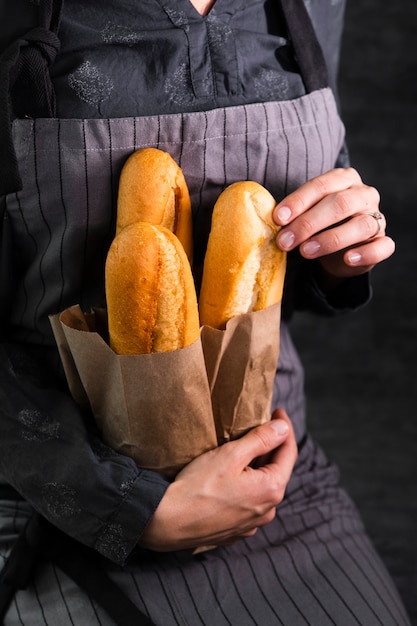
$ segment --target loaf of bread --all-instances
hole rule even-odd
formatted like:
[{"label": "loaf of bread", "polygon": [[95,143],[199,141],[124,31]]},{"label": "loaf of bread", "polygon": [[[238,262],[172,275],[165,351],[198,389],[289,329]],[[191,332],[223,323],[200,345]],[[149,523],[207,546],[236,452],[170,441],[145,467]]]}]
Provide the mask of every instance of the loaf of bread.
[{"label": "loaf of bread", "polygon": [[276,202],[272,195],[261,185],[252,181],[243,181],[232,184],[221,193],[214,207],[211,228],[204,263],[202,282],[199,300],[200,324],[222,329],[231,317],[262,309],[281,301],[286,267],[286,254],[277,247],[275,240],[279,227],[273,222],[272,215]]},{"label": "loaf of bread", "polygon": [[190,264],[182,245],[177,238],[169,229],[146,222],[136,222],[123,228],[115,237],[108,252],[105,270],[105,280],[110,347],[118,354],[140,354],[171,351],[186,347],[195,341],[199,336],[199,320],[196,293]]},{"label": "loaf of bread", "polygon": [[190,261],[192,257],[192,221],[190,197],[187,185],[181,169],[169,153],[156,148],[148,147],[136,151],[128,158],[123,167],[120,175],[117,204],[117,218],[116,233],[129,224],[141,221],[163,226],[173,232],[181,242]]}]

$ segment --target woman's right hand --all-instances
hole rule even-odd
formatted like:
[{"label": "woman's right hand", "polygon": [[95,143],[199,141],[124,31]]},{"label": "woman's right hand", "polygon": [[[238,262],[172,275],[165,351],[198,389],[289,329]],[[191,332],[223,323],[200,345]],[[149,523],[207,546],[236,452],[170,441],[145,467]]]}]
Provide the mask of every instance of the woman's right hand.
[{"label": "woman's right hand", "polygon": [[276,409],[270,422],[255,428],[240,439],[227,443],[196,458],[182,470],[168,488],[139,542],[140,547],[158,551],[190,549],[206,545],[218,546],[231,544],[240,538],[253,535],[259,527],[269,523],[275,517],[275,508],[282,500],[297,457],[297,447],[291,423],[284,410]]}]

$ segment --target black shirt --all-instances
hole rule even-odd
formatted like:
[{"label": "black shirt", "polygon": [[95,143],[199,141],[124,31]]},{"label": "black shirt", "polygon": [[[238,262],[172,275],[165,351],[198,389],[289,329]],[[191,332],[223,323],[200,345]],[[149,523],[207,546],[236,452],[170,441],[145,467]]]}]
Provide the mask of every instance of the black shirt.
[{"label": "black shirt", "polygon": [[[81,0],[67,0],[64,5],[60,31],[61,50],[52,67],[52,78],[57,95],[58,117],[122,117],[184,112],[265,101],[293,99],[306,93],[292,50],[279,2],[275,0],[217,0],[207,17],[200,15],[189,0],[140,0],[109,0],[98,3]],[[343,0],[314,3],[315,21],[320,24],[330,19],[336,32],[343,14]],[[333,46],[326,53],[331,76],[333,77],[339,49]]]}]

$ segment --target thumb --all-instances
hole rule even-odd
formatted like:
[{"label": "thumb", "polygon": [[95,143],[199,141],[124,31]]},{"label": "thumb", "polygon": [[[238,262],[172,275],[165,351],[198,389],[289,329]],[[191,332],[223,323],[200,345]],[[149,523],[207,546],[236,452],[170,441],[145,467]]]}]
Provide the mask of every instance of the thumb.
[{"label": "thumb", "polygon": [[234,446],[243,466],[249,465],[254,459],[263,455],[267,454],[282,444],[287,438],[290,430],[288,417],[279,415],[269,422],[253,429],[238,440],[234,441],[229,444]]}]

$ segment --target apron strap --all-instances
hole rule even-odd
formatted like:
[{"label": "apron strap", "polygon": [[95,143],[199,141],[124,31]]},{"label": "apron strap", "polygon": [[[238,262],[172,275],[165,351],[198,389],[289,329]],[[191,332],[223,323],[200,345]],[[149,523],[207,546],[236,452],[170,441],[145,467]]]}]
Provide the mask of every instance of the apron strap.
[{"label": "apron strap", "polygon": [[[55,57],[60,45],[57,35],[62,0],[38,0],[37,4],[38,24],[10,44],[0,57],[0,160],[2,171],[0,182],[0,196],[22,189],[12,135],[12,122],[15,117],[51,117],[55,115],[55,97],[49,74],[49,68]],[[19,99],[13,99],[13,90],[19,93]]]},{"label": "apron strap", "polygon": [[281,6],[287,25],[288,32],[294,48],[296,59],[300,69],[304,84],[308,93],[324,88],[328,86],[328,75],[326,63],[322,50],[309,15],[303,0],[281,0]]}]

